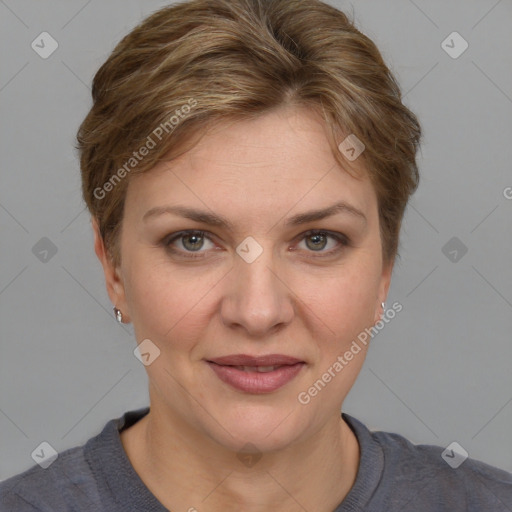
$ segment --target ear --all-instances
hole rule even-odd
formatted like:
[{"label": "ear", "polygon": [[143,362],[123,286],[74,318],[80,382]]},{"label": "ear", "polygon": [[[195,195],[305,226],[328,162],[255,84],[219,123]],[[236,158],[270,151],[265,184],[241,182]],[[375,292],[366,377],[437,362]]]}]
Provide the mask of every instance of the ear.
[{"label": "ear", "polygon": [[382,303],[385,303],[388,293],[391,280],[392,272],[394,264],[394,259],[388,262],[384,262],[380,281],[376,307],[375,306],[374,324],[378,322],[382,317],[383,312]]},{"label": "ear", "polygon": [[94,250],[103,268],[107,292],[113,305],[121,311],[123,316],[123,323],[130,323],[129,313],[126,301],[124,285],[121,274],[120,269],[114,266],[111,256],[106,249],[99,228],[96,217],[92,217],[91,222],[94,234]]}]

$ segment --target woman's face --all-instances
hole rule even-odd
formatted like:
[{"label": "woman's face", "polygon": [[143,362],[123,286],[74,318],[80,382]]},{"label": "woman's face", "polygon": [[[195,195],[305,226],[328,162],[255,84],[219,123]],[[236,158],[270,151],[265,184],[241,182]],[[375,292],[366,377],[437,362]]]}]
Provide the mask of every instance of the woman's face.
[{"label": "woman's face", "polygon": [[[343,357],[359,334],[379,319],[388,288],[391,268],[383,265],[376,194],[365,172],[358,180],[339,167],[332,155],[321,119],[309,110],[287,107],[250,121],[223,123],[206,135],[194,149],[172,162],[160,164],[146,174],[130,177],[120,243],[122,262],[116,273],[106,267],[107,281],[112,300],[134,326],[137,344],[149,338],[148,371],[152,413],[234,450],[250,442],[263,451],[281,448],[307,439],[331,422],[339,421],[341,405],[361,369],[366,352],[365,346],[349,360]],[[316,394],[307,392],[322,377]],[[154,359],[154,345],[161,353]]]}]

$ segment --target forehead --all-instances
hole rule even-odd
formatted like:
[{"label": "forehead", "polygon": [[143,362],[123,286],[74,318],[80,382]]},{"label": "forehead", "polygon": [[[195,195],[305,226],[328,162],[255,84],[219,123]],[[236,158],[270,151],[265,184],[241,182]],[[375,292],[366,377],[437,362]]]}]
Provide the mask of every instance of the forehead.
[{"label": "forehead", "polygon": [[171,162],[162,162],[146,173],[130,177],[126,204],[136,210],[138,217],[152,207],[176,203],[221,210],[229,216],[238,217],[244,209],[248,215],[276,214],[292,210],[296,212],[344,201],[371,215],[376,212],[376,196],[363,163],[356,163],[357,177],[351,175],[341,167],[334,157],[327,136],[327,128],[318,114],[306,108],[286,107],[257,117],[253,119],[221,122],[209,129],[192,149]]}]

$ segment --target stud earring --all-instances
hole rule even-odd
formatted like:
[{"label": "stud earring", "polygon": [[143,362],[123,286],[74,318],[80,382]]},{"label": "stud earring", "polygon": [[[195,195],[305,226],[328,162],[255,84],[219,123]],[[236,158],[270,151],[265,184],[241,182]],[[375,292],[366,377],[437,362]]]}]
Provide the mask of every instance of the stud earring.
[{"label": "stud earring", "polygon": [[114,314],[116,318],[116,320],[120,323],[122,323],[122,312],[114,306],[113,308]]},{"label": "stud earring", "polygon": [[381,320],[382,320],[385,315],[386,307],[385,302],[381,302],[382,309]]}]

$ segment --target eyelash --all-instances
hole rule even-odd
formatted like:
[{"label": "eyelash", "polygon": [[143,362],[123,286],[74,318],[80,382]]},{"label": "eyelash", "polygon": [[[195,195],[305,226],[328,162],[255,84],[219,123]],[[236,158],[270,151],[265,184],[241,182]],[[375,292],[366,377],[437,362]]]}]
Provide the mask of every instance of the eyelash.
[{"label": "eyelash", "polygon": [[[198,255],[194,254],[194,251],[186,251],[177,250],[171,246],[171,244],[187,235],[195,235],[213,242],[212,238],[207,235],[205,231],[197,230],[187,230],[169,235],[162,240],[162,244],[165,248],[167,250],[173,254],[186,255],[185,258],[192,259],[198,259],[205,258],[204,254],[208,251],[196,251]],[[350,245],[350,241],[346,235],[323,230],[310,230],[300,235],[299,242],[309,237],[317,235],[322,235],[335,240],[341,245],[335,248],[325,252],[319,252],[319,255],[313,255],[312,258],[320,258],[334,255]],[[317,251],[307,251],[314,254]]]}]

